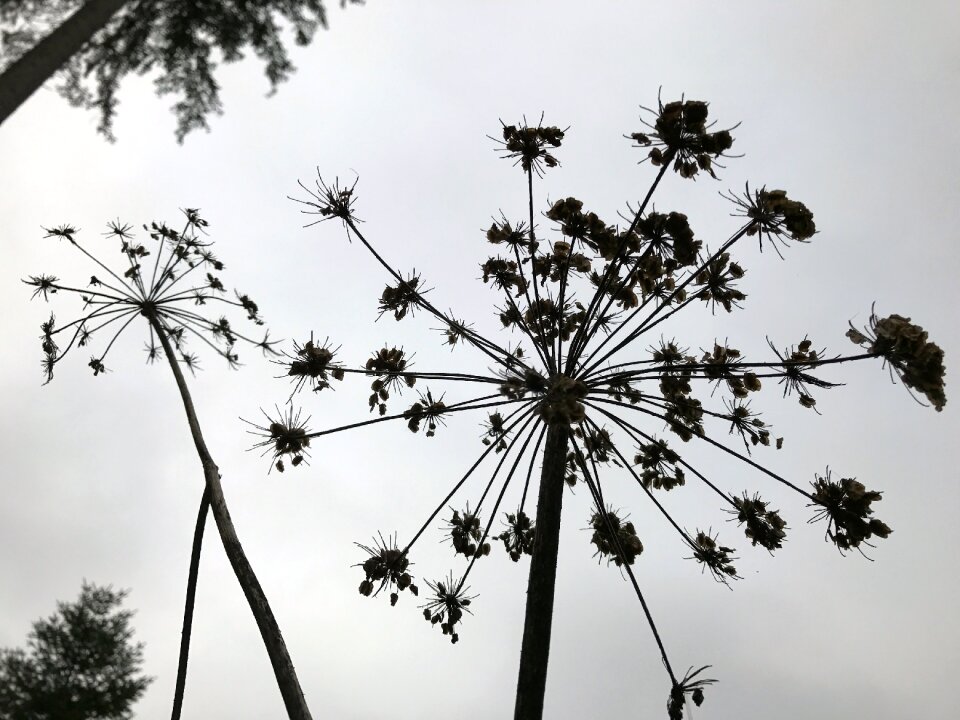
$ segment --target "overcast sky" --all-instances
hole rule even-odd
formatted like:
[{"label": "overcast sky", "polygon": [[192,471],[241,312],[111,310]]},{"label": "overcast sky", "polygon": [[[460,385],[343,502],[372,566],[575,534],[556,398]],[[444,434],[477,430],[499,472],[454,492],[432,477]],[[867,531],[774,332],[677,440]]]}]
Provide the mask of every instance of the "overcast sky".
[{"label": "overcast sky", "polygon": [[[526,118],[569,128],[557,168],[535,189],[537,205],[572,194],[609,221],[644,194],[655,172],[622,135],[640,129],[640,106],[680,97],[704,99],[722,126],[737,124],[734,158],[717,180],[670,177],[656,196],[656,209],[686,211],[698,236],[715,247],[738,226],[720,192],[764,185],[784,188],[814,211],[819,235],[779,257],[743,244],[745,308],[730,316],[692,307],[662,332],[697,350],[725,338],[753,359],[766,359],[766,335],[780,348],[809,336],[829,352],[851,352],[846,321],[865,326],[871,310],[912,316],[946,350],[948,405],[942,414],[917,404],[877,361],[825,373],[846,386],[817,394],[820,417],[770,387],[755,401],[786,445],[760,455],[770,468],[805,486],[827,467],[885,493],[875,511],[895,532],[869,555],[840,557],[799,497],[722,454],[683,446],[716,483],[731,492],[762,491],[789,521],[788,541],[775,558],[750,545],[702,485],[690,483],[664,499],[682,527],[711,527],[738,550],[741,580],[731,592],[705,574],[624,471],[604,475],[605,496],[629,513],[646,548],[635,568],[676,669],[711,664],[715,685],[695,718],[954,718],[958,646],[958,419],[953,393],[960,347],[956,310],[960,57],[956,3],[834,2],[370,2],[331,13],[331,29],[292,54],[299,71],[273,98],[254,59],[220,69],[226,114],[178,147],[168,100],[155,98],[149,78],[130,78],[122,87],[113,146],[95,134],[95,115],[70,108],[50,88],[41,91],[0,128],[0,327],[6,342],[0,346],[0,647],[21,644],[33,620],[78,594],[83,579],[126,588],[153,684],[135,710],[139,718],[163,717],[171,705],[191,536],[203,480],[172,378],[164,365],[143,366],[144,327],[127,329],[102,376],[94,378],[82,353],[63,362],[53,383],[41,388],[39,324],[50,312],[18,280],[44,271],[83,284],[93,270],[63,244],[43,239],[42,227],[68,222],[113,262],[122,258],[100,235],[108,220],[178,222],[180,207],[201,207],[226,268],[224,281],[255,297],[276,338],[330,337],[352,364],[387,342],[415,351],[420,370],[484,369],[469,348],[449,352],[429,318],[373,321],[386,275],[333,222],[305,230],[296,205],[297,178],[359,176],[357,212],[374,244],[395,266],[422,271],[436,303],[504,341],[493,310],[499,298],[476,279],[487,250],[481,231],[500,210],[518,218],[526,201],[523,175],[492,152],[500,124]],[[499,547],[476,567],[469,582],[478,597],[455,646],[423,620],[414,598],[361,598],[360,543],[379,530],[409,538],[479,452],[480,417],[456,416],[432,438],[412,435],[402,423],[380,425],[315,443],[311,466],[270,476],[240,421],[288,398],[282,370],[241,349],[242,369],[232,373],[210,354],[191,389],[241,538],[274,608],[315,718],[501,718],[512,712],[528,563],[512,564]],[[615,568],[598,565],[588,538],[589,496],[583,489],[566,494],[546,717],[663,717],[669,684],[636,598]],[[280,718],[283,708],[260,637],[210,522],[203,555],[184,718]],[[331,393],[301,398],[317,429],[366,418],[367,383],[353,376]],[[462,568],[436,526],[413,549],[417,574],[431,579]],[[73,298],[56,296],[51,307],[65,321],[80,311]],[[474,484],[455,503],[477,499]],[[447,400],[468,397],[454,385]]]}]

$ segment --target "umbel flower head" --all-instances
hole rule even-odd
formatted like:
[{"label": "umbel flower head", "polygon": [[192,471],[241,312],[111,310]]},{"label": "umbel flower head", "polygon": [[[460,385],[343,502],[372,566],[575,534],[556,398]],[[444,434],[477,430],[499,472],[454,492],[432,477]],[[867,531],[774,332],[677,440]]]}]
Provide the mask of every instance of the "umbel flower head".
[{"label": "umbel flower head", "polygon": [[[276,354],[267,333],[258,341],[237,330],[228,317],[217,312],[207,315],[202,310],[220,307],[233,313],[238,307],[254,325],[263,326],[258,306],[248,295],[237,292],[229,296],[219,276],[225,265],[212,253],[212,243],[203,239],[208,225],[196,209],[184,209],[185,221],[180,231],[156,222],[142,227],[149,240],[139,242],[132,226],[111,222],[105,235],[107,239],[83,245],[77,238],[79,230],[67,225],[46,229],[46,237],[60,240],[91,260],[95,272],[84,286],[69,284],[52,275],[29,276],[24,282],[34,288],[32,298],[41,297],[46,301],[54,293],[70,293],[79,296],[83,303],[79,318],[59,324],[54,315],[41,324],[41,345],[46,382],[52,380],[55,367],[72,349],[94,347],[94,337],[107,336],[87,363],[96,377],[108,371],[105,360],[122,332],[140,317],[149,325],[149,340],[146,346],[147,362],[154,362],[160,355],[159,332],[171,341],[178,361],[193,372],[199,367],[198,355],[189,351],[190,341],[198,341],[226,360],[232,368],[238,365],[235,345],[241,340],[259,348],[266,354]],[[108,240],[117,243],[123,259],[121,267],[115,269],[99,258],[103,253],[96,245],[106,245]]]},{"label": "umbel flower head", "polygon": [[946,404],[944,356],[942,349],[928,339],[928,333],[905,317],[895,314],[879,319],[875,313],[871,313],[869,327],[862,333],[851,325],[846,334],[854,343],[866,348],[869,352],[882,358],[900,378],[906,386],[925,396],[939,413]]},{"label": "umbel flower head", "polygon": [[[368,547],[360,593],[370,596],[391,585],[391,602],[412,583],[408,567],[411,549],[432,525],[439,524],[464,570],[429,585],[434,595],[423,614],[456,642],[468,603],[464,588],[474,564],[492,553],[490,539],[499,540],[512,562],[531,556],[530,588],[546,581],[544,567],[555,565],[564,487],[586,487],[586,519],[594,553],[626,575],[641,604],[671,679],[669,717],[680,717],[686,699],[703,702],[702,668],[681,679],[674,673],[633,569],[650,554],[669,550],[643,541],[653,528],[633,523],[615,504],[630,490],[646,499],[678,539],[677,548],[724,585],[737,578],[735,549],[710,531],[685,531],[660,501],[663,494],[706,489],[741,528],[750,544],[775,553],[787,539],[787,523],[757,491],[723,488],[684,457],[687,442],[746,465],[762,479],[790,488],[815,507],[815,518],[828,518],[827,537],[843,550],[889,535],[889,527],[867,517],[879,495],[851,482],[818,479],[811,492],[767,467],[769,454],[784,446],[771,424],[761,417],[756,399],[797,396],[801,405],[815,410],[815,394],[838,385],[821,376],[832,365],[882,356],[905,382],[942,408],[942,354],[918,328],[899,316],[873,322],[869,333],[850,337],[867,347],[865,354],[829,356],[807,337],[783,350],[768,339],[771,355],[753,361],[728,341],[701,337],[698,352],[662,334],[666,323],[679,312],[710,318],[734,312],[748,301],[747,255],[741,252],[744,238],[778,246],[811,240],[816,230],[811,210],[783,190],[762,190],[731,197],[737,224],[724,237],[702,238],[681,210],[653,211],[652,199],[672,170],[681,180],[714,173],[717,158],[732,157],[733,129],[715,130],[706,102],[684,100],[659,105],[645,129],[629,136],[658,170],[641,202],[627,206],[623,225],[609,223],[572,196],[546,206],[540,228],[534,213],[534,177],[555,169],[567,132],[554,126],[505,125],[498,149],[525,175],[529,216],[509,219],[501,212],[484,233],[491,254],[479,262],[481,281],[496,293],[492,325],[514,336],[509,343],[477,330],[482,321],[441,310],[426,293],[424,273],[396,269],[360,229],[355,215],[356,183],[347,190],[319,179],[300,204],[305,215],[341,219],[348,238],[363,245],[388,275],[384,291],[369,301],[373,318],[391,314],[397,322],[426,315],[442,335],[441,342],[459,353],[473,352],[488,370],[414,368],[411,351],[389,343],[351,364],[337,363],[338,379],[356,373],[371,383],[368,407],[376,416],[320,430],[302,428],[304,440],[388,422],[403,423],[411,433],[433,438],[464,413],[479,416],[482,449],[401,547],[395,539]],[[311,381],[315,390],[327,388],[333,352],[308,365],[310,339],[283,359],[298,392]],[[405,411],[393,409],[393,400],[416,386],[419,396]],[[540,639],[525,632],[524,652],[536,653]],[[471,501],[450,506],[456,495]],[[569,503],[566,512],[585,512]]]},{"label": "umbel flower head", "polygon": [[261,411],[266,421],[265,426],[245,421],[254,428],[248,432],[264,439],[254,444],[253,449],[264,448],[263,455],[271,454],[274,466],[281,473],[285,471],[284,457],[288,459],[292,467],[296,467],[305,462],[310,453],[310,439],[306,432],[310,417],[301,420],[301,411],[295,410],[292,405],[287,405],[285,413],[276,407],[277,417],[272,419],[265,411]]}]

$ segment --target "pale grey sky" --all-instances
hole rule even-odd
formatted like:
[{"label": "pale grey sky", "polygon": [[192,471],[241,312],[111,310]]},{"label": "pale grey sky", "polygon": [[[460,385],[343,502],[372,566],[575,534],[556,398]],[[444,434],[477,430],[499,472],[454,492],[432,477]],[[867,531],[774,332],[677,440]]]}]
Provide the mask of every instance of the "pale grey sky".
[{"label": "pale grey sky", "polygon": [[[70,222],[94,245],[107,221],[177,220],[179,207],[202,207],[228,283],[253,295],[277,338],[330,337],[354,363],[385,342],[416,350],[419,369],[484,368],[468,350],[447,351],[429,318],[373,323],[385,274],[332,223],[305,230],[294,202],[297,178],[359,176],[357,212],[375,245],[397,266],[422,270],[436,302],[497,335],[493,294],[476,280],[487,252],[481,231],[495,214],[523,212],[523,176],[495,155],[488,135],[525,116],[569,128],[557,168],[536,189],[538,203],[573,194],[606,219],[642,195],[654,173],[622,135],[639,129],[639,107],[680,96],[708,100],[720,125],[737,123],[735,151],[719,181],[670,179],[656,197],[657,209],[686,211],[698,236],[715,246],[737,226],[719,192],[759,184],[784,188],[813,209],[819,232],[810,244],[760,256],[753,242],[743,247],[745,309],[728,317],[693,308],[663,330],[694,349],[724,338],[761,360],[767,334],[782,348],[809,333],[817,346],[848,353],[847,320],[863,326],[875,300],[878,312],[906,314],[927,329],[947,353],[947,408],[939,414],[918,405],[877,363],[860,363],[828,375],[848,385],[817,396],[820,417],[769,389],[756,402],[786,446],[764,455],[771,468],[804,486],[827,466],[885,493],[876,514],[895,529],[866,559],[838,554],[801,500],[734,461],[691,447],[692,458],[723,488],[761,490],[782,512],[792,531],[776,558],[750,546],[702,487],[691,484],[664,499],[683,527],[711,526],[738,550],[741,580],[731,592],[704,575],[629,477],[607,474],[604,493],[630,514],[647,549],[635,567],[676,668],[709,664],[718,680],[694,718],[950,718],[958,711],[951,683],[959,661],[957,416],[952,390],[960,349],[953,294],[958,270],[956,174],[960,12],[954,3],[584,2],[370,2],[331,14],[331,29],[293,55],[299,72],[271,100],[256,61],[221,69],[226,114],[178,147],[173,118],[146,78],[124,83],[113,146],[94,135],[95,119],[42,90],[0,129],[0,325],[7,341],[0,349],[0,492],[0,646],[20,645],[32,621],[78,593],[82,578],[127,588],[153,683],[136,710],[139,718],[163,717],[171,703],[189,548],[203,481],[169,371],[143,365],[143,331],[128,329],[105,376],[93,378],[82,354],[63,363],[52,385],[41,387],[38,327],[49,311],[18,280],[42,272],[84,280],[91,270],[40,228]],[[248,350],[235,374],[207,355],[192,391],[242,540],[273,605],[316,718],[498,718],[511,714],[528,564],[513,565],[499,548],[477,565],[469,583],[479,595],[454,647],[423,620],[412,597],[395,606],[357,594],[363,553],[354,546],[379,530],[411,535],[479,451],[480,417],[455,417],[431,439],[413,435],[399,422],[316,442],[311,467],[268,476],[239,420],[287,398],[280,371]],[[591,557],[588,494],[566,495],[546,717],[663,717],[669,683],[637,602],[621,575]],[[259,635],[214,532],[205,541],[184,718],[279,718],[284,712]],[[366,418],[367,384],[358,379],[302,402],[316,429]],[[461,567],[435,527],[415,546],[415,570],[430,578]],[[64,319],[79,311],[69,297],[55,297],[51,308]],[[477,498],[476,485],[456,502]]]}]

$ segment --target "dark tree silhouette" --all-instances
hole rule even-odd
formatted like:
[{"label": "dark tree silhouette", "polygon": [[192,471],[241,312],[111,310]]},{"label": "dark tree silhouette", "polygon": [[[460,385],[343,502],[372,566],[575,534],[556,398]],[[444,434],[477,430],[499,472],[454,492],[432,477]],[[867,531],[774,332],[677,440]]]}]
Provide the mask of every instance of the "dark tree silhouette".
[{"label": "dark tree silhouette", "polygon": [[129,626],[134,611],[119,609],[128,592],[84,583],[79,598],[74,603],[60,602],[56,613],[33,624],[25,649],[0,649],[0,720],[125,720],[132,717],[132,706],[142,696],[152,679],[141,674],[143,643],[133,643],[133,629]]},{"label": "dark tree silhouette", "polygon": [[227,62],[239,61],[249,49],[263,61],[272,93],[294,70],[283,42],[284,25],[289,25],[298,46],[310,44],[318,28],[327,26],[326,10],[321,0],[209,0],[190,2],[169,0],[6,0],[0,6],[0,65],[8,64],[0,78],[0,124],[56,72],[63,71],[64,80],[58,91],[74,105],[98,110],[100,117],[98,130],[110,140],[120,81],[127,75],[158,71],[155,83],[159,95],[172,94],[179,98],[172,108],[177,120],[176,136],[179,142],[193,129],[208,129],[207,116],[222,113],[219,86],[214,77],[218,56]]}]

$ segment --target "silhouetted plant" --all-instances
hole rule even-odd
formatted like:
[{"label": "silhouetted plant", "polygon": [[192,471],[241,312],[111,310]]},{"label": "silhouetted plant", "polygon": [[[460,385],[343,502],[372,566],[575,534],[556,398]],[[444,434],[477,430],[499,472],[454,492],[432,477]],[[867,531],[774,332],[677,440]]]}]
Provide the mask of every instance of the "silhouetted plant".
[{"label": "silhouetted plant", "polygon": [[[810,492],[752,458],[753,450],[783,446],[747,399],[772,386],[815,410],[814,393],[837,385],[819,376],[825,366],[881,357],[908,387],[920,392],[939,410],[943,405],[943,355],[921,329],[898,315],[871,319],[868,330],[848,333],[865,353],[829,356],[807,337],[781,351],[770,342],[773,358],[750,363],[736,347],[711,341],[708,349],[694,354],[675,340],[649,340],[671,316],[692,305],[731,312],[747,299],[740,287],[746,270],[732,254],[739,241],[752,237],[777,249],[811,240],[817,230],[810,209],[781,190],[750,190],[732,198],[743,224],[711,251],[695,234],[684,213],[652,211],[650,201],[671,168],[684,179],[714,172],[733,145],[732,129],[714,129],[705,102],[682,100],[645,111],[645,129],[629,136],[658,170],[641,202],[625,216],[626,228],[608,224],[571,197],[555,201],[544,214],[560,233],[552,242],[536,232],[533,179],[560,164],[555,154],[567,132],[553,126],[504,125],[498,151],[520,166],[526,177],[529,215],[521,221],[495,220],[485,236],[501,252],[482,263],[482,280],[503,294],[496,313],[504,328],[521,334],[523,344],[510,350],[439,307],[426,297],[421,273],[406,274],[386,261],[358,227],[356,186],[318,180],[298,202],[320,222],[337,219],[393,278],[380,297],[380,314],[390,311],[399,320],[418,310],[438,322],[448,345],[472,347],[494,366],[486,375],[414,369],[404,348],[385,346],[355,368],[337,362],[327,342],[323,362],[311,367],[298,345],[285,364],[297,391],[310,382],[317,391],[329,387],[328,369],[374,377],[369,405],[379,416],[315,432],[300,424],[303,441],[383,422],[406,421],[414,433],[428,417],[431,431],[461,412],[487,410],[482,437],[485,449],[401,548],[393,538],[368,551],[360,594],[373,595],[390,586],[392,605],[411,582],[408,559],[414,544],[486,461],[494,465],[474,504],[452,514],[445,527],[455,551],[469,561],[464,571],[427,584],[435,593],[423,612],[456,642],[467,603],[465,584],[475,562],[489,552],[488,538],[516,477],[521,486],[499,538],[513,561],[531,555],[515,718],[541,718],[548,660],[563,487],[583,483],[591,500],[589,527],[596,554],[625,572],[642,606],[670,679],[668,717],[681,718],[688,697],[698,706],[711,680],[700,678],[706,666],[677,677],[633,571],[644,547],[633,524],[607,501],[600,468],[621,467],[659,511],[695,561],[723,584],[737,578],[734,551],[709,530],[686,531],[664,508],[656,494],[687,486],[688,477],[704,484],[744,529],[747,539],[773,553],[786,538],[786,521],[757,494],[733,495],[720,488],[656,433],[662,426],[682,441],[707,444],[798,493],[816,508],[814,519],[828,519],[827,536],[842,552],[888,535],[891,529],[870,515],[881,495],[850,479],[817,478]],[[466,400],[439,402],[429,389],[407,411],[387,411],[401,391],[429,382],[481,387]],[[262,426],[263,445],[272,445],[275,462],[291,452],[282,435]],[[535,523],[524,512],[538,459],[541,467]],[[722,401],[704,401],[694,393],[697,386],[724,394]],[[741,451],[715,438],[725,429],[745,444]],[[631,463],[623,443],[636,447]]]},{"label": "silhouetted plant", "polygon": [[[154,244],[149,247],[135,239],[132,226],[110,222],[106,236],[119,242],[126,268],[115,272],[77,241],[78,230],[66,225],[47,230],[47,236],[61,239],[92,261],[98,268],[85,288],[67,284],[52,275],[33,275],[23,282],[34,288],[33,298],[60,293],[77,294],[84,303],[80,317],[59,327],[53,314],[41,325],[44,375],[49,383],[56,367],[73,349],[90,347],[95,335],[109,338],[88,363],[96,377],[107,373],[106,359],[121,334],[141,317],[148,325],[147,361],[151,363],[165,356],[175,377],[204,474],[205,486],[195,531],[188,584],[183,635],[173,717],[179,717],[184,688],[194,598],[204,521],[211,506],[224,548],[253,613],[266,646],[290,717],[302,720],[310,717],[288,652],[268,602],[239,541],[226,504],[217,467],[206,446],[181,365],[193,372],[198,368],[198,356],[188,350],[188,340],[197,340],[226,360],[230,367],[238,367],[237,342],[245,342],[272,356],[277,354],[266,331],[260,341],[238,332],[226,315],[215,314],[209,317],[194,308],[217,306],[242,310],[254,325],[263,325],[257,304],[247,295],[236,292],[229,296],[218,274],[225,266],[211,251],[211,243],[201,239],[208,224],[195,209],[186,209],[184,227],[178,231],[162,223],[143,227]],[[295,439],[275,437],[292,453]],[[304,438],[301,451],[310,443]]]}]

